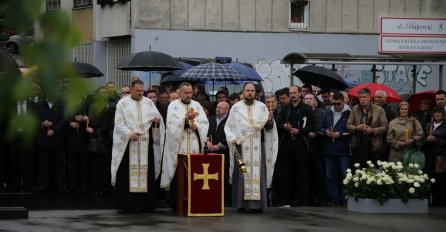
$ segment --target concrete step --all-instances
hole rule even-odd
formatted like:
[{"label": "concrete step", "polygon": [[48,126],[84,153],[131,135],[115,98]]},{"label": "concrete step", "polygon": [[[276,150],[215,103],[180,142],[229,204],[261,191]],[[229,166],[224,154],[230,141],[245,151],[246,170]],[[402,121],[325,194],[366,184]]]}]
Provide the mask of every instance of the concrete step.
[{"label": "concrete step", "polygon": [[28,219],[28,210],[24,207],[0,207],[0,220],[13,219]]}]

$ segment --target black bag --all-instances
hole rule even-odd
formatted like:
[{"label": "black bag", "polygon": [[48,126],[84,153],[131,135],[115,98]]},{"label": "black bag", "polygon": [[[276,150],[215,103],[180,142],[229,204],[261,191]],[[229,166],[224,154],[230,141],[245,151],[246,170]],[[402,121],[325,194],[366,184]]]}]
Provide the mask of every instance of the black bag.
[{"label": "black bag", "polygon": [[108,152],[102,143],[102,138],[99,128],[96,133],[97,135],[97,137],[92,136],[89,140],[89,142],[87,148],[87,153],[106,154]]}]

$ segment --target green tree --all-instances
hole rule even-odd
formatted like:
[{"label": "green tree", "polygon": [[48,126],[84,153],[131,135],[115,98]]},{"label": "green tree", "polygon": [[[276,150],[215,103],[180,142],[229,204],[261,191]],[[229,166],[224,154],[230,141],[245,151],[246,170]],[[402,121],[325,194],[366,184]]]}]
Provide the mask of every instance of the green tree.
[{"label": "green tree", "polygon": [[0,98],[2,102],[0,105],[0,125],[5,128],[9,128],[9,135],[13,136],[16,124],[22,127],[27,139],[31,141],[38,125],[37,118],[32,116],[16,121],[10,120],[12,112],[16,103],[16,99],[28,96],[33,81],[39,83],[47,96],[62,97],[65,102],[66,108],[66,114],[69,115],[76,111],[80,105],[83,94],[89,89],[89,85],[86,80],[76,75],[70,62],[72,61],[71,52],[74,47],[79,44],[81,40],[79,32],[71,25],[71,20],[66,12],[62,11],[48,12],[43,12],[43,0],[0,0],[0,15],[4,15],[6,22],[6,27],[17,29],[21,33],[25,33],[30,27],[34,26],[38,33],[32,44],[26,44],[21,47],[19,57],[23,62],[24,66],[29,67],[33,67],[34,71],[24,77],[18,72],[4,70],[0,70]]}]

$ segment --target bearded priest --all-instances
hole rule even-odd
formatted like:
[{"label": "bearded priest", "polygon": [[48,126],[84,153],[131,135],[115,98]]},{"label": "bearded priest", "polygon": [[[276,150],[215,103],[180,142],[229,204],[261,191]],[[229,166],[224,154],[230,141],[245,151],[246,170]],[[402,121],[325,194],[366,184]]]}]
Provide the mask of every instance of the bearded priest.
[{"label": "bearded priest", "polygon": [[156,207],[157,201],[156,193],[158,189],[155,185],[155,181],[160,172],[165,129],[161,114],[159,113],[155,104],[149,99],[143,96],[144,92],[144,83],[140,80],[136,80],[131,83],[131,94],[126,96],[119,101],[116,107],[114,132],[113,137],[112,162],[112,183],[115,187],[117,212],[124,213],[153,212]]},{"label": "bearded priest", "polygon": [[177,154],[192,154],[203,153],[209,126],[209,123],[205,113],[201,105],[192,99],[193,93],[193,88],[191,84],[187,82],[185,82],[180,85],[180,98],[173,101],[169,104],[166,119],[166,142],[164,150],[162,171],[161,178],[161,188],[166,188],[170,186],[171,206],[174,210],[176,206],[176,181],[174,177],[177,165]]},{"label": "bearded priest", "polygon": [[267,189],[271,185],[275,161],[277,156],[278,146],[278,138],[276,126],[274,119],[274,114],[272,105],[268,107],[263,103],[255,99],[255,87],[253,83],[247,82],[243,88],[244,100],[237,102],[231,109],[226,123],[224,129],[229,146],[230,154],[230,165],[229,176],[232,183],[232,206],[238,208],[239,212],[251,211],[252,212],[262,212],[263,208],[267,207]]}]

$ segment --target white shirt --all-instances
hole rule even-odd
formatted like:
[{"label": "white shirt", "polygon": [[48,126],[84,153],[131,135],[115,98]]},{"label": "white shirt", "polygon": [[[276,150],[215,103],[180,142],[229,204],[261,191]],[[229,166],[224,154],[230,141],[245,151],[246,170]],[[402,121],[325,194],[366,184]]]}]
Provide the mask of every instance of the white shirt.
[{"label": "white shirt", "polygon": [[17,101],[17,115],[25,115],[27,111],[27,105],[26,101]]}]

